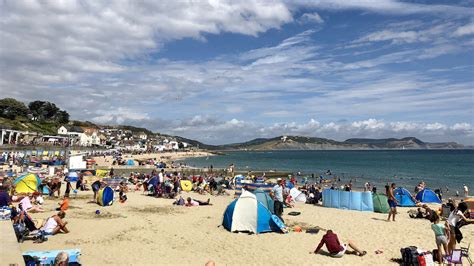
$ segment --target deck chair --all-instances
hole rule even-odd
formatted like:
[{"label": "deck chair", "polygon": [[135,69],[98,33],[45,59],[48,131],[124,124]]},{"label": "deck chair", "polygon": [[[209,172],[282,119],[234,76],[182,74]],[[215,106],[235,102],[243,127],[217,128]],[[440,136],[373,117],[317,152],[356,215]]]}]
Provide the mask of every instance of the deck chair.
[{"label": "deck chair", "polygon": [[451,211],[449,206],[447,206],[443,205],[441,215],[444,218],[448,218]]},{"label": "deck chair", "polygon": [[472,243],[469,243],[467,248],[465,247],[460,247],[462,256],[467,258],[468,262],[469,260],[470,265],[473,265],[472,261],[469,254],[470,244]]},{"label": "deck chair", "polygon": [[444,257],[443,263],[447,265],[462,265],[462,253],[461,249],[454,249],[451,255],[447,256]]}]

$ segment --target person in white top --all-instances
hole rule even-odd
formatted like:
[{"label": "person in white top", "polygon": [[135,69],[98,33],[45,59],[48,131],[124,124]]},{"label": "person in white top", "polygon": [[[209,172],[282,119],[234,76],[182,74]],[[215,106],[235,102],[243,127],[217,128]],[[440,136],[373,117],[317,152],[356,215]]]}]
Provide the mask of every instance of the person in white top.
[{"label": "person in white top", "polygon": [[464,184],[463,186],[464,192],[464,197],[468,197],[469,191],[468,187]]},{"label": "person in white top", "polygon": [[465,218],[467,217],[464,215],[468,210],[467,205],[465,202],[461,202],[449,215],[447,220],[449,227],[450,230],[448,248],[449,253],[451,253],[456,247],[456,229],[455,229],[460,221],[463,220],[468,223],[474,223],[474,219]]},{"label": "person in white top", "polygon": [[54,235],[60,232],[67,233],[69,233],[69,231],[67,227],[66,228],[67,222],[63,221],[65,217],[65,212],[61,211],[60,211],[55,215],[54,215],[48,219],[41,229],[42,230],[44,231],[48,234]]}]

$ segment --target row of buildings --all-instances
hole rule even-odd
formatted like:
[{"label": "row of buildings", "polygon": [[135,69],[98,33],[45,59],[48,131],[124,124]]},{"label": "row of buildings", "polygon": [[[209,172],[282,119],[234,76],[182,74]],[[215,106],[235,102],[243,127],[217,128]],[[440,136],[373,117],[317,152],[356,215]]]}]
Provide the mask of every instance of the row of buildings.
[{"label": "row of buildings", "polygon": [[16,145],[41,145],[86,147],[109,148],[134,151],[148,151],[153,150],[157,151],[176,150],[190,148],[190,144],[183,142],[179,142],[172,138],[154,134],[148,134],[144,132],[134,132],[130,130],[115,128],[98,128],[64,125],[59,127],[56,135],[43,135],[36,133],[1,128],[0,146],[5,144]]}]

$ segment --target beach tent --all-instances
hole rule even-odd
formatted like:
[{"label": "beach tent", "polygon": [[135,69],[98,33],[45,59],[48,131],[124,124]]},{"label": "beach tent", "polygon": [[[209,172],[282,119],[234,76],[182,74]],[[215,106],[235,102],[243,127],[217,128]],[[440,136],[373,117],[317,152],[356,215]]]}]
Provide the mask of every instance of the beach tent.
[{"label": "beach tent", "polygon": [[286,187],[290,188],[288,189],[293,189],[294,188],[294,184],[292,183],[288,180],[286,182]]},{"label": "beach tent", "polygon": [[385,194],[381,194],[375,193],[372,195],[374,210],[374,212],[383,213],[388,213],[390,209],[389,205],[388,204],[388,199],[386,195]]},{"label": "beach tent", "polygon": [[108,176],[109,172],[109,170],[103,170],[100,169],[96,170],[96,176],[99,177],[103,177],[101,178]]},{"label": "beach tent", "polygon": [[134,161],[131,159],[130,158],[127,162],[127,165],[130,166],[134,166]]},{"label": "beach tent", "polygon": [[374,211],[373,201],[372,197],[371,192],[362,192],[346,191],[326,189],[323,192],[323,206],[333,208],[354,210],[365,211]]},{"label": "beach tent", "polygon": [[396,199],[398,202],[398,206],[405,207],[411,207],[416,206],[416,205],[415,201],[410,192],[406,189],[402,187],[399,187],[394,190],[394,195]]},{"label": "beach tent", "polygon": [[279,232],[280,230],[273,222],[271,213],[262,203],[258,201],[255,195],[247,191],[243,190],[241,196],[230,203],[227,207],[224,213],[222,225],[228,230],[232,232],[245,232],[256,233],[273,232],[271,231]]},{"label": "beach tent", "polygon": [[306,202],[306,195],[302,192],[296,188],[294,187],[290,189],[290,194],[293,199],[297,202]]},{"label": "beach tent", "polygon": [[249,180],[244,180],[236,182],[236,186],[234,188],[235,195],[233,196],[237,197],[240,196],[242,192],[244,189],[248,191],[255,191],[256,189],[260,189],[267,193],[269,193],[272,189],[274,185],[273,184],[259,183],[253,183]]},{"label": "beach tent", "polygon": [[441,204],[442,203],[438,196],[431,190],[426,188],[416,194],[416,200],[423,203],[437,203]]},{"label": "beach tent", "polygon": [[267,194],[264,190],[260,189],[256,189],[256,190],[252,192],[254,193],[258,201],[264,205],[273,215],[274,213],[274,201],[270,196],[268,192]]},{"label": "beach tent", "polygon": [[37,175],[32,173],[29,173],[16,178],[13,184],[16,185],[15,190],[18,193],[30,193],[34,192],[38,190],[38,187],[41,182],[41,181]]},{"label": "beach tent", "polygon": [[97,195],[97,203],[101,206],[109,206],[113,204],[114,198],[114,193],[113,189],[109,186],[106,187],[101,189],[100,189]]},{"label": "beach tent", "polygon": [[193,186],[192,182],[189,180],[180,180],[180,185],[182,190],[188,192],[192,190]]}]

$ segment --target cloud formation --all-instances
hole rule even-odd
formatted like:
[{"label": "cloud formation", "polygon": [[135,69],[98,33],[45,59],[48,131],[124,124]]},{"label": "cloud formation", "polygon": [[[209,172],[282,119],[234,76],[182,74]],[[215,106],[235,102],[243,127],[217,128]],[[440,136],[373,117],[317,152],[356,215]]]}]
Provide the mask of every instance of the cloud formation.
[{"label": "cloud formation", "polygon": [[[376,6],[370,1],[197,1],[122,1],[108,2],[86,1],[0,1],[0,90],[2,97],[13,97],[26,101],[41,99],[52,101],[71,113],[72,118],[112,124],[132,124],[165,133],[174,133],[197,138],[208,143],[220,143],[289,133],[339,138],[354,137],[350,134],[386,137],[408,135],[436,140],[446,139],[472,143],[472,63],[461,60],[473,50],[471,8],[459,5],[429,5],[387,0],[377,1]],[[209,44],[210,55],[201,58],[197,51],[192,58],[173,59],[166,51],[174,45],[194,40],[203,45],[215,38],[226,38],[230,36],[248,36],[233,52],[212,54],[214,42]],[[347,21],[362,21],[373,12],[387,17],[353,28],[341,23],[332,24],[334,14],[354,9]],[[263,36],[267,41],[253,42]],[[339,122],[342,118],[353,122]]]}]

